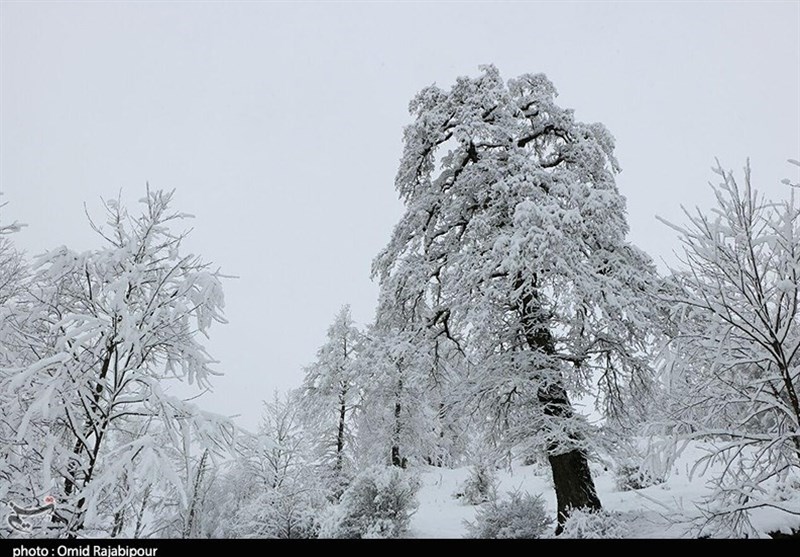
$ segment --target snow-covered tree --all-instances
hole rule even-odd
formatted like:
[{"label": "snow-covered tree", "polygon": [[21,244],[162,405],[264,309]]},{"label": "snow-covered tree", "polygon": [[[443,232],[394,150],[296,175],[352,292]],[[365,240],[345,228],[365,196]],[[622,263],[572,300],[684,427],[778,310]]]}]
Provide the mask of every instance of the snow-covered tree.
[{"label": "snow-covered tree", "polygon": [[10,234],[17,231],[20,227],[17,223],[0,227],[0,347],[0,367],[9,367],[15,363],[15,359],[20,356],[18,346],[20,327],[20,322],[25,320],[25,312],[16,310],[29,272],[23,256],[16,248],[11,239]]},{"label": "snow-covered tree", "polygon": [[419,457],[418,448],[431,436],[433,429],[430,417],[425,415],[428,409],[424,383],[422,384],[412,356],[408,350],[409,344],[399,331],[380,331],[369,330],[370,339],[361,355],[359,364],[364,367],[364,392],[360,409],[358,432],[359,453],[363,460],[373,464],[390,465],[405,468],[410,457]]},{"label": "snow-covered tree", "polygon": [[267,538],[290,539],[316,537],[318,526],[318,515],[327,503],[324,477],[319,476],[312,460],[313,456],[308,438],[302,430],[299,418],[299,406],[294,392],[284,397],[275,396],[272,401],[265,403],[263,418],[257,434],[240,438],[236,459],[228,465],[214,488],[216,511],[212,509],[217,525],[217,536],[222,537]]},{"label": "snow-covered tree", "polygon": [[133,462],[134,468],[123,473],[125,481],[117,491],[117,496],[128,505],[116,508],[113,535],[138,538],[200,538],[215,537],[217,527],[215,510],[218,504],[216,486],[221,469],[235,454],[236,442],[246,435],[235,426],[229,418],[205,411],[193,404],[169,398],[168,414],[157,421],[151,421],[136,437],[149,437],[163,448],[158,457],[161,461],[156,463],[164,469],[166,477],[160,481],[142,474],[139,468],[149,469],[138,460]]},{"label": "snow-covered tree", "polygon": [[454,374],[449,367],[458,363],[455,353],[433,336],[428,327],[411,319],[405,319],[394,310],[392,297],[381,295],[377,309],[375,321],[366,331],[358,363],[361,372],[363,391],[358,423],[358,438],[359,456],[369,465],[391,465],[404,468],[409,463],[425,463],[440,465],[454,463],[462,454],[465,436],[463,422],[457,412],[449,412],[450,395]]},{"label": "snow-covered tree", "polygon": [[411,517],[418,504],[416,495],[421,485],[418,478],[410,471],[391,466],[368,466],[358,472],[341,497],[339,502],[329,507],[321,520],[320,538],[349,539],[390,539],[408,537]]},{"label": "snow-covered tree", "polygon": [[349,469],[352,459],[352,450],[351,446],[355,411],[360,398],[360,386],[358,380],[358,369],[356,364],[362,340],[362,334],[353,322],[349,306],[345,305],[339,312],[327,332],[327,341],[318,349],[316,361],[305,369],[305,378],[301,388],[300,401],[303,422],[308,433],[315,442],[315,451],[326,473],[330,474],[334,483],[340,483],[353,471]]},{"label": "snow-covered tree", "polygon": [[[715,523],[723,519],[743,533],[748,526],[746,511],[763,506],[781,506],[774,494],[791,486],[800,487],[800,366],[800,210],[792,189],[789,199],[778,202],[766,200],[752,186],[749,162],[741,181],[718,164],[715,170],[722,180],[714,189],[717,204],[710,214],[686,211],[686,225],[669,225],[679,232],[684,251],[670,287],[664,291],[664,302],[672,310],[673,328],[667,379],[672,402],[666,416],[677,429],[693,438],[715,438],[716,446],[701,463],[723,463],[715,480],[714,503],[708,510]],[[785,511],[797,514],[800,510],[787,503]]]},{"label": "snow-covered tree", "polygon": [[451,341],[474,366],[471,393],[477,398],[507,408],[523,405],[530,409],[525,429],[518,431],[515,440],[538,444],[546,450],[557,494],[559,522],[563,522],[571,508],[600,508],[587,460],[587,424],[570,403],[570,393],[582,394],[595,386],[610,412],[622,409],[618,403],[636,389],[647,386],[646,345],[649,305],[644,302],[653,265],[644,254],[626,242],[625,200],[616,188],[612,135],[600,124],[577,123],[572,112],[555,105],[555,89],[544,75],[524,75],[505,84],[494,66],[486,66],[477,78],[460,77],[449,91],[433,86],[423,89],[410,104],[413,121],[404,131],[405,145],[395,185],[407,208],[385,249],[376,258],[373,269],[404,314],[433,328],[440,339]]},{"label": "snow-covered tree", "polygon": [[92,227],[105,239],[103,248],[81,253],[62,247],[37,258],[22,301],[30,323],[23,335],[19,366],[3,371],[1,392],[14,394],[8,402],[20,411],[8,411],[15,434],[12,442],[26,453],[29,476],[27,499],[37,500],[46,494],[55,497],[54,523],[60,536],[120,532],[124,510],[149,489],[155,489],[165,481],[182,485],[169,441],[183,442],[191,430],[202,432],[194,438],[225,438],[220,428],[209,426],[179,399],[167,394],[168,381],[175,379],[207,387],[214,365],[201,340],[214,322],[222,322],[223,294],[219,275],[198,257],[180,253],[185,233],[172,231],[171,226],[188,216],[169,209],[173,194],[147,188],[141,215],[131,215],[119,201],[107,201],[107,225]]},{"label": "snow-covered tree", "polygon": [[[7,378],[6,369],[22,365],[26,362],[26,354],[22,347],[24,343],[24,331],[29,316],[24,306],[21,306],[21,297],[28,274],[28,268],[22,255],[15,247],[10,234],[20,227],[15,224],[10,225],[0,225],[0,385]],[[29,475],[33,468],[27,464],[27,452],[23,446],[16,441],[16,425],[22,417],[22,409],[18,403],[18,393],[5,389],[0,389],[0,500],[9,501],[23,501],[24,495],[28,493]]]}]

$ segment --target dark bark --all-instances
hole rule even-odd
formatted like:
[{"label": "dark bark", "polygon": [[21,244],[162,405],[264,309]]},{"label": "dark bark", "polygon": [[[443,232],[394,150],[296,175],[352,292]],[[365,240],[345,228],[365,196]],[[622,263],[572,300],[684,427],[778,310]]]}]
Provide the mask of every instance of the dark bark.
[{"label": "dark bark", "polygon": [[[339,413],[337,435],[335,470],[337,474],[341,474],[343,467],[345,436],[345,432],[347,408],[346,404],[347,400],[348,384],[346,380],[342,379],[340,383],[339,400]],[[347,336],[345,335],[342,340],[343,362],[347,362],[349,358]],[[345,364],[342,364],[342,369]]]},{"label": "dark bark", "polygon": [[[551,468],[557,501],[557,525],[556,534],[561,533],[564,524],[572,509],[580,509],[599,510],[602,506],[596,491],[586,455],[582,449],[573,447],[565,450],[554,442],[548,446],[548,458]],[[566,390],[560,385],[552,385],[549,389],[539,388],[538,399],[543,406],[545,415],[550,416],[555,420],[570,418],[574,414]],[[568,434],[572,441],[579,442],[582,437],[579,432],[573,431]]]},{"label": "dark bark", "polygon": [[391,448],[391,461],[393,466],[398,467],[404,467],[400,455],[399,439],[400,427],[399,419],[401,412],[401,404],[396,401],[394,410],[395,422],[395,430],[394,441]]},{"label": "dark bark", "polygon": [[113,528],[110,537],[118,537],[121,533],[124,526],[124,510],[120,510],[114,513]]},{"label": "dark bark", "polygon": [[[564,442],[552,441],[547,448],[557,500],[557,525],[556,534],[560,534],[571,510],[576,509],[600,510],[601,505],[593,480],[585,451],[581,446],[583,439],[582,432],[576,430],[561,432],[560,438],[568,437],[569,441],[565,447]],[[535,274],[525,286],[521,277],[517,278],[516,290],[523,292],[518,303],[525,342],[529,349],[542,352],[550,356],[555,355],[555,347],[552,335],[547,325],[547,317],[542,310],[535,288],[537,278]],[[538,389],[537,396],[545,415],[556,421],[571,419],[574,414],[568,395],[560,379],[548,377]],[[534,370],[533,377],[543,382],[541,375]]]},{"label": "dark bark", "polygon": [[400,442],[401,426],[401,416],[402,408],[400,398],[403,386],[402,378],[398,380],[397,391],[395,397],[394,417],[395,421],[394,436],[393,443],[391,449],[391,461],[393,466],[401,468],[405,468],[407,463],[407,459],[401,457],[399,442]]},{"label": "dark bark", "polygon": [[[392,466],[402,468],[406,468],[407,459],[401,457],[399,442],[395,441],[391,448],[391,460]],[[395,416],[397,417],[400,413],[401,406],[398,402],[395,407]]]},{"label": "dark bark", "polygon": [[[793,378],[788,365],[784,363],[786,359],[783,354],[782,348],[775,340],[774,347],[774,352],[782,358],[778,362],[779,371],[787,394],[783,397],[775,393],[776,398],[781,399],[790,406],[793,412],[796,423],[800,424],[800,402],[796,391],[794,387]],[[800,462],[800,430],[796,435],[792,437],[792,441],[798,462]]]},{"label": "dark bark", "polygon": [[[82,483],[83,489],[89,484],[93,476],[95,465],[108,421],[108,416],[98,428],[91,421],[97,416],[104,388],[104,382],[108,374],[115,351],[115,345],[108,345],[108,350],[102,362],[100,372],[93,391],[91,409],[92,413],[87,416],[84,435],[87,439],[94,433],[95,437],[94,446],[90,450],[77,431],[73,431],[76,439],[73,449],[73,457],[68,464],[68,473],[64,480],[64,492],[66,501],[78,489],[78,476],[79,468],[84,449],[88,451],[89,463],[88,469],[83,471]],[[73,510],[71,518],[68,522],[66,536],[72,540],[83,527],[83,517],[85,498],[81,496]],[[54,514],[53,522],[64,522],[60,516]]]},{"label": "dark bark", "polygon": [[404,460],[406,459],[401,459],[400,454],[400,449],[398,445],[394,444],[391,449],[391,457],[392,465],[400,468],[404,468]]},{"label": "dark bark", "polygon": [[345,440],[345,434],[346,414],[347,410],[346,405],[347,386],[343,383],[341,387],[339,399],[339,415],[337,435],[336,460],[335,468],[337,472],[341,472],[343,467],[343,452]]}]

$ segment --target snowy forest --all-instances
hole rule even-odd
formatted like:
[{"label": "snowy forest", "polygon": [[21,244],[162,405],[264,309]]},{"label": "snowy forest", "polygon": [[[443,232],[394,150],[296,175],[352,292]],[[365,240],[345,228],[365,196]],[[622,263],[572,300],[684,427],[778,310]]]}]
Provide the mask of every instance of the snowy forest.
[{"label": "snowy forest", "polygon": [[[213,214],[187,215],[177,204],[180,192],[144,186],[134,207],[110,196],[101,207],[88,202],[86,225],[96,232],[95,248],[84,252],[61,246],[31,256],[14,244],[23,223],[13,222],[14,203],[4,205],[0,237],[0,494],[3,538],[726,538],[798,536],[800,525],[800,210],[795,179],[786,179],[781,199],[766,199],[751,180],[749,161],[720,161],[709,175],[715,197],[714,207],[686,207],[683,221],[653,221],[653,227],[680,238],[679,263],[665,273],[630,240],[626,199],[618,190],[614,136],[603,124],[577,121],[572,108],[559,105],[555,86],[543,73],[507,78],[490,64],[450,85],[425,87],[412,100],[394,185],[404,211],[370,266],[379,291],[372,322],[358,324],[347,303],[330,319],[324,344],[308,356],[302,384],[289,392],[263,393],[263,416],[257,431],[205,408],[201,392],[235,372],[217,362],[208,341],[226,323],[224,293],[228,271],[185,248],[190,228],[212,227]],[[786,176],[794,176],[800,162],[787,161]]]}]

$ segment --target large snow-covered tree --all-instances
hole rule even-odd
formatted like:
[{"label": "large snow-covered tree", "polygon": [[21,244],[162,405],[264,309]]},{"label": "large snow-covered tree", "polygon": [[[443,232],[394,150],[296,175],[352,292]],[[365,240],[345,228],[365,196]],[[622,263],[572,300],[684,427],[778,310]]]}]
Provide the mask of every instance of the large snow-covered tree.
[{"label": "large snow-covered tree", "polygon": [[634,390],[647,386],[646,345],[649,306],[644,301],[653,267],[645,255],[626,241],[625,201],[613,180],[618,166],[613,154],[613,138],[603,125],[576,122],[572,111],[555,105],[556,90],[544,75],[525,75],[504,83],[496,67],[486,66],[478,77],[460,77],[449,91],[433,85],[422,90],[409,105],[414,121],[405,128],[403,153],[395,184],[406,208],[387,246],[374,261],[374,274],[380,277],[382,290],[395,297],[400,312],[426,324],[464,353],[474,367],[472,392],[478,399],[495,401],[498,407],[531,407],[523,440],[537,443],[546,450],[556,490],[559,522],[563,522],[572,508],[600,508],[588,463],[587,424],[571,405],[570,393],[583,393],[595,386],[608,409],[620,410],[618,402]]},{"label": "large snow-covered tree", "polygon": [[[670,403],[663,414],[676,430],[693,438],[715,439],[717,444],[704,461],[709,464],[721,461],[721,473],[715,480],[714,503],[709,512],[713,525],[721,522],[738,529],[738,534],[748,533],[747,511],[765,505],[783,507],[775,493],[800,483],[800,253],[800,210],[792,189],[790,198],[777,202],[767,200],[752,187],[749,163],[741,180],[718,164],[715,170],[722,180],[714,189],[717,204],[711,213],[686,211],[686,225],[669,225],[678,231],[684,249],[679,263],[662,295],[673,321],[666,377]],[[800,510],[787,502],[783,510],[797,515]]]},{"label": "large snow-covered tree", "polygon": [[63,247],[46,253],[37,260],[20,302],[29,316],[21,341],[20,366],[3,371],[1,392],[13,393],[6,414],[13,421],[14,443],[24,453],[29,472],[28,499],[37,500],[46,494],[55,497],[54,523],[59,535],[78,536],[84,530],[93,535],[121,532],[126,509],[148,489],[155,489],[167,479],[181,489],[180,470],[175,467],[175,450],[189,437],[211,440],[209,447],[230,434],[225,423],[210,424],[199,418],[193,408],[167,393],[167,382],[173,379],[197,383],[201,389],[208,385],[214,363],[201,340],[214,322],[222,322],[223,295],[219,274],[197,256],[180,252],[185,233],[172,231],[172,226],[187,216],[170,209],[173,194],[147,188],[141,215],[131,215],[119,201],[106,202],[107,224],[94,227],[104,240],[104,247],[81,253]]}]

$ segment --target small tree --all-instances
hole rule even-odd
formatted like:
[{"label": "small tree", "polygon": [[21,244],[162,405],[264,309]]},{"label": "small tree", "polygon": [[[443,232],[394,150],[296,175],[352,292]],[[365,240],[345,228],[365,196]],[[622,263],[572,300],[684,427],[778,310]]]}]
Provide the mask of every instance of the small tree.
[{"label": "small tree", "polygon": [[[713,448],[702,464],[722,463],[719,474],[714,479],[713,503],[707,508],[712,522],[725,521],[735,534],[748,534],[747,511],[763,506],[782,506],[767,494],[786,485],[800,485],[800,374],[800,317],[800,211],[793,190],[789,199],[777,203],[763,199],[752,186],[749,162],[741,182],[718,164],[715,171],[723,180],[714,189],[718,206],[710,214],[685,212],[688,222],[684,227],[666,223],[679,232],[684,247],[680,268],[674,272],[672,287],[664,291],[664,301],[671,310],[674,324],[668,387],[674,396],[669,418],[692,438],[712,439]],[[793,513],[800,511],[787,500],[784,510]]]},{"label": "small tree", "polygon": [[417,505],[416,494],[420,486],[418,480],[407,471],[394,467],[373,466],[362,470],[343,493],[339,503],[331,507],[324,518],[320,534],[321,538],[357,539],[368,538],[402,538],[408,534],[411,517]]},{"label": "small tree", "polygon": [[496,500],[497,496],[496,492],[497,482],[496,472],[492,466],[484,460],[479,460],[470,467],[470,474],[460,487],[457,497],[463,498],[464,502],[471,505],[476,505]]},{"label": "small tree", "polygon": [[256,435],[244,438],[240,442],[237,458],[219,481],[216,491],[220,499],[217,506],[222,508],[218,518],[220,535],[224,537],[268,538],[290,539],[317,537],[318,515],[326,502],[324,480],[319,477],[311,459],[312,455],[307,438],[298,419],[297,397],[293,393],[285,397],[275,397],[265,404],[262,422]]},{"label": "small tree", "polygon": [[430,353],[419,348],[428,344],[428,339],[419,340],[428,333],[424,328],[414,331],[405,326],[391,322],[391,312],[379,304],[375,323],[367,331],[359,360],[363,389],[358,424],[358,453],[363,462],[371,464],[390,464],[403,469],[411,463],[439,463],[451,460],[455,453],[452,441],[455,428],[445,422],[443,393],[449,385],[444,378],[437,374],[437,363]]},{"label": "small tree", "polygon": [[350,472],[349,465],[352,455],[351,445],[354,415],[360,396],[360,388],[356,363],[362,342],[362,334],[354,324],[349,306],[343,306],[327,331],[327,340],[318,351],[316,361],[305,369],[305,376],[298,401],[301,406],[301,416],[306,430],[314,442],[316,454],[323,465],[323,473],[333,476],[333,484],[340,484]]}]

